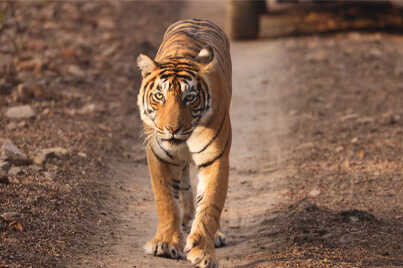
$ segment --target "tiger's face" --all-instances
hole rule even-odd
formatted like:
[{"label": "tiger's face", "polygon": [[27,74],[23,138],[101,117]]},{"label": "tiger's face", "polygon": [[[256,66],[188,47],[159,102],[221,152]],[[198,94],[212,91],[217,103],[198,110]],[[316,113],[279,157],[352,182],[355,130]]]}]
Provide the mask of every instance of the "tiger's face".
[{"label": "tiger's face", "polygon": [[156,136],[163,142],[168,142],[172,144],[179,144],[185,142],[197,125],[203,113],[208,105],[208,101],[200,84],[197,80],[190,76],[178,78],[180,77],[173,75],[164,79],[160,77],[156,79],[155,85],[145,93],[144,104],[143,102],[145,115],[152,120]]},{"label": "tiger's face", "polygon": [[194,70],[189,64],[181,63],[158,64],[146,56],[146,61],[153,61],[148,63],[154,65],[151,73],[143,73],[143,82],[138,101],[142,119],[144,123],[153,129],[153,133],[160,142],[168,143],[170,145],[178,145],[184,143],[190,136],[204,114],[210,108],[210,97],[205,83],[202,78],[198,76],[197,70]]}]

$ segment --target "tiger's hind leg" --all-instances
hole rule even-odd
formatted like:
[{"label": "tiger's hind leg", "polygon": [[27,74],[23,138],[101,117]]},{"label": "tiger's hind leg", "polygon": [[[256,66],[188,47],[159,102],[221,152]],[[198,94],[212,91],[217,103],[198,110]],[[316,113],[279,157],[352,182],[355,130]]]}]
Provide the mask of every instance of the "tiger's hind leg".
[{"label": "tiger's hind leg", "polygon": [[180,183],[179,202],[179,203],[181,210],[181,223],[183,231],[187,233],[190,231],[190,225],[194,215],[194,209],[195,211],[194,202],[192,188],[190,183],[189,168],[189,164],[187,164],[182,171],[182,175]]}]

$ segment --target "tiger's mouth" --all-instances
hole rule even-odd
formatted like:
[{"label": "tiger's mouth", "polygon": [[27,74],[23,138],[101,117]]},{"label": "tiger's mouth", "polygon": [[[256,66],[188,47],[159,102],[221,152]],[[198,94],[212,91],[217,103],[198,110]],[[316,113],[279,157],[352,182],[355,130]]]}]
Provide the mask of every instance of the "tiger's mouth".
[{"label": "tiger's mouth", "polygon": [[192,131],[182,131],[184,132],[177,133],[157,132],[157,136],[159,140],[160,141],[165,143],[165,142],[171,145],[179,145],[185,143],[191,135]]},{"label": "tiger's mouth", "polygon": [[160,139],[164,142],[167,142],[174,145],[182,144],[182,143],[186,142],[186,139],[180,139],[172,137],[173,138],[167,139]]}]

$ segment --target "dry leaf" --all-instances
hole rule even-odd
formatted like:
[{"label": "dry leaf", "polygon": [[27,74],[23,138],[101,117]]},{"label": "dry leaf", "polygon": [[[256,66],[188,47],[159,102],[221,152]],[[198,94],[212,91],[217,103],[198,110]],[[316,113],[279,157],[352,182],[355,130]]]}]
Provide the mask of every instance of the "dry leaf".
[{"label": "dry leaf", "polygon": [[11,223],[10,221],[9,227],[11,227],[20,232],[24,231],[23,230],[23,227],[21,223],[16,221],[12,221]]}]

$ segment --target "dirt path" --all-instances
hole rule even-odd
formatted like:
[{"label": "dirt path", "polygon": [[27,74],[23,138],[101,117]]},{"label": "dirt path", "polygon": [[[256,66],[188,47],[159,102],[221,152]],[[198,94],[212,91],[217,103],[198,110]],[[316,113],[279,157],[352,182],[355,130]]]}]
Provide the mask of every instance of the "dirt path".
[{"label": "dirt path", "polygon": [[[276,38],[267,38],[266,31],[274,26],[266,16],[262,21],[263,34],[259,40],[251,42],[232,43],[233,75],[233,95],[231,113],[233,129],[229,194],[222,217],[222,229],[227,235],[229,246],[216,250],[222,267],[403,267],[403,142],[403,36],[374,32],[346,32],[334,34]],[[146,256],[141,247],[155,233],[156,215],[145,159],[141,125],[136,107],[136,89],[141,78],[134,62],[141,51],[153,56],[168,25],[181,18],[196,17],[208,18],[223,26],[225,17],[225,1],[187,1],[185,5],[178,1],[115,1],[88,2],[15,3],[15,13],[10,12],[1,36],[0,91],[0,147],[4,139],[8,139],[32,159],[44,148],[67,148],[67,156],[51,156],[42,165],[10,166],[7,177],[0,179],[0,267],[190,267],[188,262]],[[34,118],[14,119],[4,115],[16,105],[30,105],[37,114]],[[0,14],[5,6],[14,6],[4,2],[0,7]]]},{"label": "dirt path", "polygon": [[[369,49],[368,56],[364,53],[363,58],[380,55],[376,43],[379,38],[374,35],[363,36],[351,35],[320,40],[314,37],[297,40],[293,39],[263,40],[248,42],[232,42],[233,78],[233,95],[231,111],[234,138],[231,155],[230,187],[227,201],[222,217],[222,229],[226,234],[229,245],[216,251],[222,267],[272,267],[294,265],[325,267],[374,264],[379,265],[398,265],[403,263],[400,258],[399,238],[393,235],[403,228],[396,220],[401,214],[402,203],[397,190],[382,197],[385,207],[394,208],[392,218],[385,216],[384,207],[379,207],[362,191],[380,188],[385,191],[383,182],[368,183],[359,178],[375,176],[365,171],[352,171],[350,164],[357,167],[367,165],[362,162],[364,153],[358,152],[362,161],[357,163],[348,144],[352,141],[357,147],[357,140],[350,135],[365,136],[368,130],[363,128],[345,137],[345,121],[352,119],[372,120],[374,110],[359,109],[354,113],[354,103],[359,101],[347,91],[355,82],[354,78],[340,69],[345,62],[353,66],[364,59],[339,56],[345,53],[352,53],[360,42]],[[117,217],[123,220],[117,228],[120,239],[107,256],[101,259],[105,267],[186,267],[190,265],[185,261],[176,261],[148,256],[143,253],[142,246],[154,234],[156,218],[144,157],[143,145],[139,144],[131,148],[136,164],[131,161],[112,164],[111,169],[116,171],[115,176],[125,191],[119,191],[118,198],[125,208]],[[224,1],[208,6],[196,1],[188,1],[181,17],[201,17],[211,19],[223,27],[225,10]],[[392,159],[389,164],[396,171],[391,174],[377,167],[377,174],[390,175],[396,186],[402,183],[401,162]],[[400,118],[399,102],[392,102],[389,111],[379,109],[387,117]],[[367,70],[363,65],[358,71],[364,81],[370,81],[373,73],[377,75],[376,68]],[[369,245],[382,240],[392,241],[389,245],[378,246],[388,255],[383,255]],[[390,140],[396,139],[401,131],[400,123],[394,124],[395,128],[391,133]],[[400,41],[393,38],[386,42],[391,51],[398,47]],[[369,107],[380,107],[379,99],[366,97]],[[396,77],[391,75],[384,81],[396,90]],[[334,46],[346,38],[352,42],[347,41],[346,46],[333,51]],[[364,142],[359,146],[371,153],[377,150]],[[334,86],[342,92],[347,87],[346,93],[332,94],[331,90]],[[365,187],[358,188],[351,185],[364,183]],[[368,82],[363,82],[359,87],[368,88]],[[349,234],[351,228],[361,231]],[[333,107],[333,113],[327,114],[329,107]],[[327,135],[320,136],[323,131],[328,131]],[[327,247],[337,249],[328,252]],[[396,147],[394,154],[402,148]],[[329,150],[337,153],[329,155]]]}]

